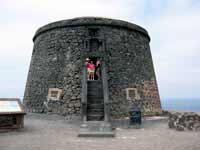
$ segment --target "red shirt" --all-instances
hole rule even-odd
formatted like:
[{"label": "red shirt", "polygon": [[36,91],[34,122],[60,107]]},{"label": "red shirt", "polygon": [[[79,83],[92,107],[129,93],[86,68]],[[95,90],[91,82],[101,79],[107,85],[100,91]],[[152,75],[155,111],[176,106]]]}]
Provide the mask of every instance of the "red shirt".
[{"label": "red shirt", "polygon": [[95,68],[95,65],[90,63],[88,63],[87,66],[89,68],[92,70],[96,69]]}]

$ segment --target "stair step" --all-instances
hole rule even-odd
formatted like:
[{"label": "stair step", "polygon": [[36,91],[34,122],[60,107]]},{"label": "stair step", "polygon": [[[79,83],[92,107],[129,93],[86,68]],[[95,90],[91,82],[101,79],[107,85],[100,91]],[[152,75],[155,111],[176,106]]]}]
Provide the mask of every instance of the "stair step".
[{"label": "stair step", "polygon": [[87,99],[91,100],[94,99],[103,99],[103,96],[99,95],[94,96],[96,95],[89,95],[88,94]]},{"label": "stair step", "polygon": [[89,122],[84,122],[80,127],[79,136],[82,137],[113,137],[115,135],[112,129],[112,127],[110,123],[102,121],[87,121]]},{"label": "stair step", "polygon": [[93,100],[91,101],[95,100],[98,101],[102,101],[103,103],[103,100],[104,102],[103,97],[97,96],[88,96],[87,99],[88,101]]},{"label": "stair step", "polygon": [[101,89],[88,89],[87,93],[103,93],[103,90]]},{"label": "stair step", "polygon": [[103,111],[101,112],[90,112],[92,111],[88,112],[87,116],[104,116],[104,112]]},{"label": "stair step", "polygon": [[87,94],[99,94],[103,95],[103,92],[101,91],[88,91]]},{"label": "stair step", "polygon": [[87,120],[90,121],[100,121],[104,120],[104,115],[87,115]]},{"label": "stair step", "polygon": [[104,109],[88,109],[88,113],[93,113],[94,111],[94,113],[98,112],[102,113],[103,112],[104,114]]},{"label": "stair step", "polygon": [[88,85],[87,87],[91,89],[96,89],[97,90],[103,88],[102,85]]},{"label": "stair step", "polygon": [[103,95],[87,95],[87,99],[103,99]]},{"label": "stair step", "polygon": [[103,82],[100,80],[91,80],[86,82],[89,84],[101,84]]},{"label": "stair step", "polygon": [[88,91],[100,91],[104,88],[103,87],[99,87],[93,86],[95,87],[91,86],[93,87],[89,86],[88,87]]},{"label": "stair step", "polygon": [[96,82],[98,83],[89,83],[86,85],[91,86],[102,87],[102,83],[98,82],[100,83]]},{"label": "stair step", "polygon": [[103,98],[98,98],[92,99],[94,98],[88,98],[87,102],[88,100],[88,103],[103,103],[104,102]]},{"label": "stair step", "polygon": [[102,84],[100,83],[92,83],[94,84],[88,83],[87,85],[91,87],[102,87]]},{"label": "stair step", "polygon": [[87,84],[87,86],[93,88],[98,88],[96,89],[101,88],[103,87],[102,84]]},{"label": "stair step", "polygon": [[[89,108],[95,107],[99,107],[97,109],[100,107],[104,107],[100,104],[102,104],[102,102],[91,101],[87,103],[90,105]],[[92,106],[91,107],[91,105],[92,105]],[[101,106],[98,106],[99,105]]]},{"label": "stair step", "polygon": [[99,94],[103,94],[103,91],[102,90],[94,91],[88,90],[87,93],[91,94],[89,93],[93,94],[93,93],[97,94],[101,93]]},{"label": "stair step", "polygon": [[104,108],[104,104],[101,103],[97,104],[99,103],[94,103],[90,104],[90,102],[87,107],[89,108],[87,109],[103,109]]},{"label": "stair step", "polygon": [[91,103],[94,104],[94,103],[101,104],[104,102],[103,98],[91,98],[93,99],[89,98],[87,101],[90,105]]},{"label": "stair step", "polygon": [[103,95],[102,89],[101,91],[90,91],[88,90],[87,94],[99,94]]}]

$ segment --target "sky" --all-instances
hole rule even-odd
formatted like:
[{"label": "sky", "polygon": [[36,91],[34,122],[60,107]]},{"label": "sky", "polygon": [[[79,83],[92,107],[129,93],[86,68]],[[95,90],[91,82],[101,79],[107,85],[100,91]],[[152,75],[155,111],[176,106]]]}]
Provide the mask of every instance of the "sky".
[{"label": "sky", "polygon": [[151,38],[150,44],[156,76],[160,94],[161,100],[176,98],[183,99],[200,98],[200,37],[200,0],[83,0],[19,0],[0,0],[0,78],[0,97],[10,98],[13,97],[23,98],[24,91],[33,47],[32,39],[37,29],[42,26],[51,22],[77,17],[90,16],[104,17],[124,20],[134,23],[143,27],[147,30]]}]

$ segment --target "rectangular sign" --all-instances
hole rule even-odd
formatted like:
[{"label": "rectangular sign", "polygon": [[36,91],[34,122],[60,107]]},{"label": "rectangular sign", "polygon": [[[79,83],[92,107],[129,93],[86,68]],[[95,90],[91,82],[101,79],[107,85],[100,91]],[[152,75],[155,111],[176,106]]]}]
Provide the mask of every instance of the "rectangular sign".
[{"label": "rectangular sign", "polygon": [[0,113],[11,112],[21,112],[22,111],[18,102],[19,101],[15,101],[3,100],[5,101],[0,101]]}]

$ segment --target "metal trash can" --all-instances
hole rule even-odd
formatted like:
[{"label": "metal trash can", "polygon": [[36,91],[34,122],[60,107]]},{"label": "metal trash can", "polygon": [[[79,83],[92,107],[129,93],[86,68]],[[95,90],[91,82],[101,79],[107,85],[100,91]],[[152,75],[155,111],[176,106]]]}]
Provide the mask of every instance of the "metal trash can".
[{"label": "metal trash can", "polygon": [[130,112],[129,110],[130,118],[130,125],[141,125],[142,122],[141,117],[141,111],[139,110],[131,110]]}]

